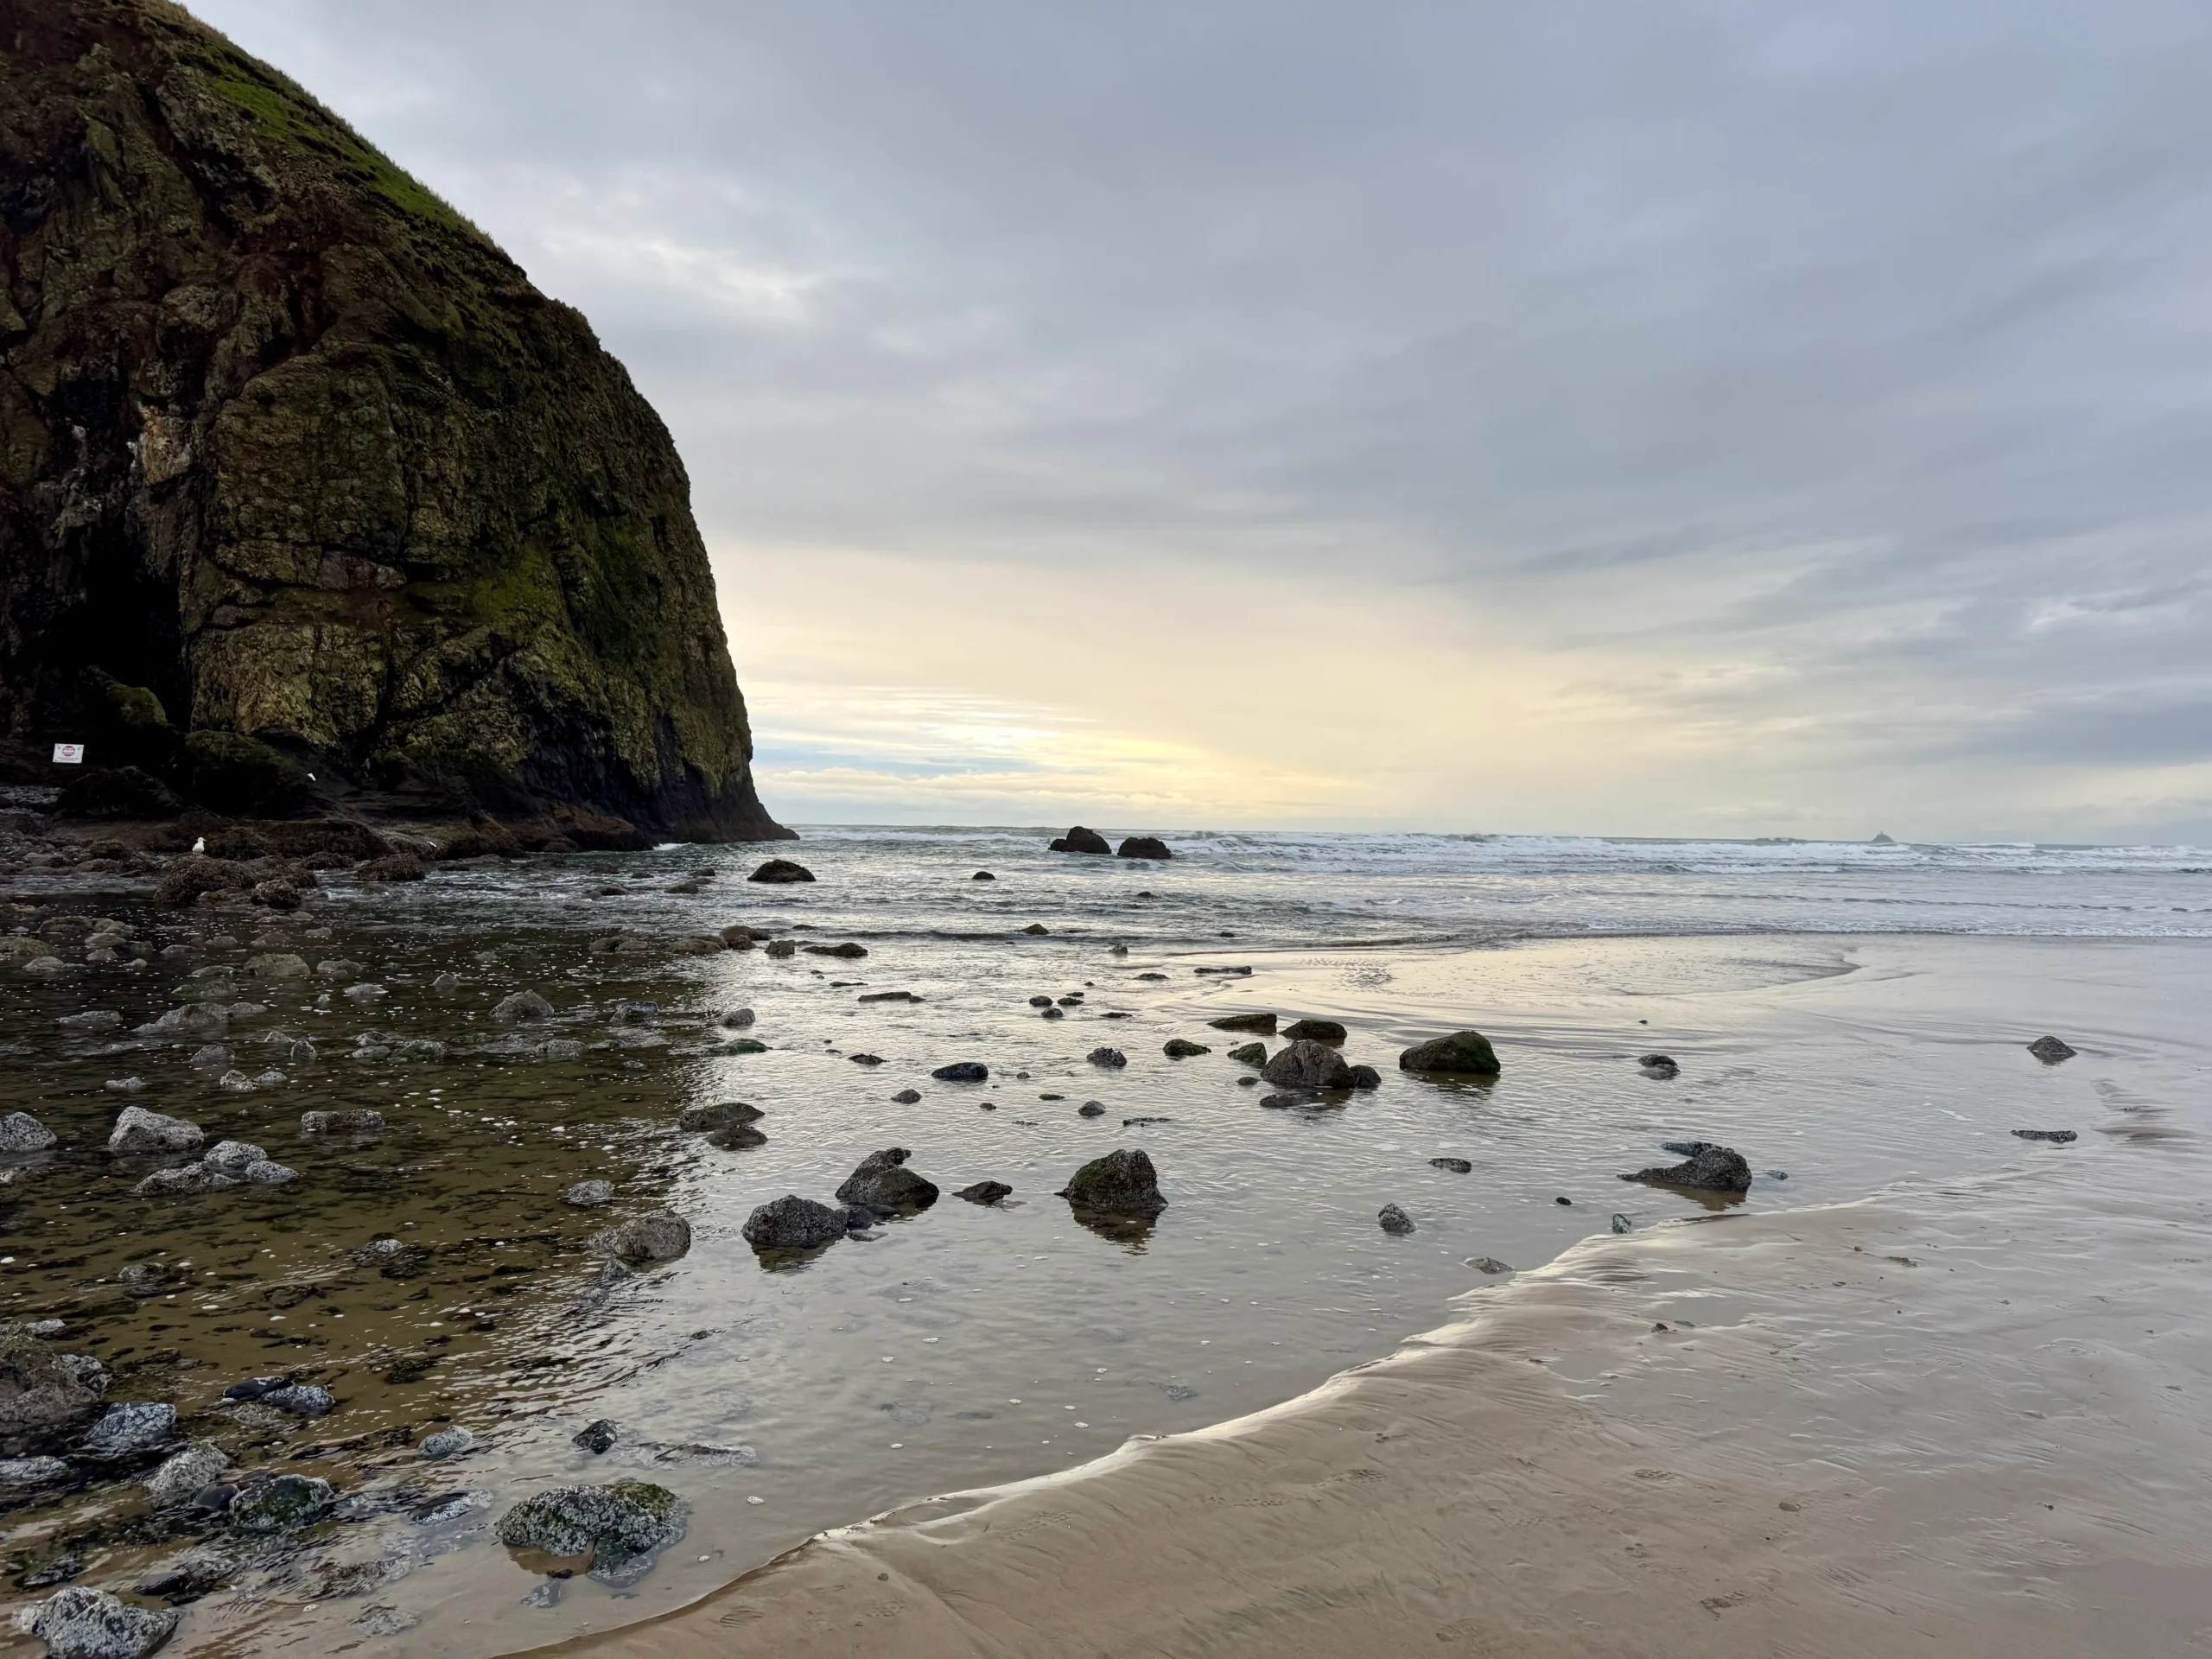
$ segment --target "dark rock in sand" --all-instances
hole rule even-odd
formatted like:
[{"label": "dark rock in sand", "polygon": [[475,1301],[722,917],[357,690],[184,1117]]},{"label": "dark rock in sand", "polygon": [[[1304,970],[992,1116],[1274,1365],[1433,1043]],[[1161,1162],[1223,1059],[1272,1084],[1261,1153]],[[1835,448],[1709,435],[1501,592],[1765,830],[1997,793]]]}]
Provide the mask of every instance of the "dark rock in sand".
[{"label": "dark rock in sand", "polygon": [[2078,1052],[2062,1039],[2051,1035],[2045,1035],[2027,1046],[2030,1052],[2047,1065],[2055,1065],[2074,1056]]},{"label": "dark rock in sand", "polygon": [[45,1643],[48,1659],[141,1659],[162,1646],[174,1632],[181,1617],[173,1610],[146,1609],[126,1602],[107,1592],[70,1585],[31,1611],[28,1630]]},{"label": "dark rock in sand", "polygon": [[791,884],[813,882],[816,879],[811,872],[794,861],[778,858],[765,861],[747,877],[747,880],[766,884]]},{"label": "dark rock in sand", "polygon": [[1272,1013],[1249,1013],[1224,1016],[1207,1022],[1211,1027],[1224,1031],[1272,1034],[1276,1031],[1277,1017]]},{"label": "dark rock in sand", "polygon": [[1654,1166],[1619,1177],[1622,1180],[1683,1188],[1741,1192],[1748,1190],[1752,1177],[1746,1160],[1732,1149],[1711,1143],[1685,1143],[1700,1148],[1682,1163],[1669,1166]]},{"label": "dark rock in sand", "polygon": [[754,1208],[741,1230],[741,1236],[756,1251],[811,1249],[845,1237],[849,1229],[847,1211],[792,1194]]},{"label": "dark rock in sand", "polygon": [[1317,1019],[1301,1019],[1282,1031],[1281,1034],[1287,1039],[1308,1039],[1332,1045],[1339,1045],[1345,1041],[1348,1034],[1345,1027],[1338,1022]]},{"label": "dark rock in sand", "polygon": [[954,1195],[959,1198],[980,1205],[995,1205],[1011,1194],[1014,1190],[1010,1185],[994,1180],[985,1180],[960,1190]]},{"label": "dark rock in sand", "polygon": [[764,1115],[759,1108],[743,1102],[722,1102],[689,1107],[679,1116],[677,1126],[680,1129],[693,1132],[710,1131],[729,1126],[741,1126],[759,1121]]},{"label": "dark rock in sand", "polygon": [[839,1201],[885,1216],[913,1212],[932,1205],[940,1194],[938,1186],[904,1166],[910,1154],[906,1148],[891,1147],[868,1155],[835,1193]]},{"label": "dark rock in sand", "polygon": [[937,1069],[931,1073],[934,1079],[943,1082],[982,1082],[988,1080],[988,1067],[982,1063],[963,1062],[950,1064]]},{"label": "dark rock in sand", "polygon": [[1155,1170],[1148,1156],[1141,1149],[1121,1148],[1083,1165],[1058,1195],[1068,1199],[1072,1209],[1107,1215],[1150,1218],[1168,1206],[1159,1191]]},{"label": "dark rock in sand", "polygon": [[652,1484],[625,1480],[604,1487],[580,1486],[556,1488],[530,1497],[500,1518],[495,1534],[507,1548],[567,1558],[590,1555],[592,1578],[620,1586],[635,1582],[661,1549],[682,1535],[688,1519],[688,1510],[672,1492]]},{"label": "dark rock in sand", "polygon": [[1166,1043],[1163,1051],[1167,1058],[1179,1059],[1207,1054],[1212,1052],[1209,1046],[1183,1039],[1173,1039]]},{"label": "dark rock in sand", "polygon": [[1100,855],[1110,855],[1113,849],[1103,836],[1090,829],[1078,825],[1071,828],[1065,836],[1054,839],[1050,844],[1050,850]]},{"label": "dark rock in sand", "polygon": [[690,1224],[676,1214],[665,1211],[647,1212],[595,1237],[592,1243],[604,1254],[634,1268],[677,1260],[688,1252],[692,1240]]},{"label": "dark rock in sand", "polygon": [[1416,1229],[1412,1219],[1397,1204],[1392,1203],[1384,1205],[1377,1214],[1378,1225],[1386,1232],[1401,1235],[1413,1232]]},{"label": "dark rock in sand", "polygon": [[2077,1133],[2072,1130],[2025,1129],[2016,1129],[2011,1132],[2014,1136],[2025,1140],[2060,1144],[2070,1143],[2077,1139]]},{"label": "dark rock in sand", "polygon": [[1262,1072],[1265,1081],[1278,1087],[1322,1090],[1350,1088],[1350,1066],[1332,1047],[1314,1039],[1299,1039],[1281,1048],[1267,1062]]},{"label": "dark rock in sand", "polygon": [[1502,1069],[1489,1040],[1478,1033],[1464,1031],[1410,1047],[1401,1053],[1400,1069],[1410,1071],[1484,1075],[1497,1075]]},{"label": "dark rock in sand", "polygon": [[505,1025],[537,1022],[552,1018],[555,1011],[550,1001],[535,991],[524,990],[512,994],[495,1005],[492,1012],[492,1018],[495,1022]]},{"label": "dark rock in sand", "polygon": [[1173,857],[1171,850],[1158,838],[1147,836],[1132,836],[1123,839],[1116,851],[1117,856],[1127,859],[1164,861]]},{"label": "dark rock in sand", "polygon": [[1445,1156],[1433,1158],[1428,1160],[1431,1166],[1452,1173],[1464,1174],[1471,1173],[1472,1166],[1470,1160],[1462,1158]]},{"label": "dark rock in sand", "polygon": [[1126,1067],[1128,1062],[1125,1055],[1112,1047],[1100,1047],[1090,1052],[1086,1058],[1089,1063],[1105,1069],[1119,1069]]},{"label": "dark rock in sand", "polygon": [[594,1421],[572,1437],[572,1444],[594,1455],[602,1455],[616,1444],[620,1435],[619,1427],[613,1420],[601,1419]]}]

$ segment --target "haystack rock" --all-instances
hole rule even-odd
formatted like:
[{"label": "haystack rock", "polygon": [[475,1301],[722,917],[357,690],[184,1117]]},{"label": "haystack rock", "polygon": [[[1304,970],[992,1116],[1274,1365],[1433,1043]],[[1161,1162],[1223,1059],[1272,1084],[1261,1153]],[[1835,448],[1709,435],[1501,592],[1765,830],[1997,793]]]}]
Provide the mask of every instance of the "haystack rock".
[{"label": "haystack rock", "polygon": [[[0,197],[6,201],[0,309],[0,783],[73,783],[87,813],[174,810],[175,796],[232,816],[283,818],[328,808],[400,819],[537,818],[599,843],[785,838],[755,795],[747,712],[728,652],[683,467],[663,424],[577,312],[545,297],[491,240],[289,80],[163,0],[10,0],[0,8]],[[85,742],[85,766],[51,767],[48,744]]]}]

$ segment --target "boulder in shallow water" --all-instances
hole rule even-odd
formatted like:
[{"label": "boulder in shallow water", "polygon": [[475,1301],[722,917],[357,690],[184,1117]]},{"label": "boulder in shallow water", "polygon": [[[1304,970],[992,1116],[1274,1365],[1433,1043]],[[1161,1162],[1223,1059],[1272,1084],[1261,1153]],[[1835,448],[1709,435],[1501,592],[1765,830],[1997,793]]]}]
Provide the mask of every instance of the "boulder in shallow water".
[{"label": "boulder in shallow water", "polygon": [[1308,1018],[1298,1020],[1284,1029],[1281,1034],[1287,1039],[1308,1039],[1331,1045],[1340,1045],[1347,1039],[1348,1033],[1345,1026],[1332,1020]]},{"label": "boulder in shallow water", "polygon": [[934,1079],[944,1082],[983,1082],[988,1079],[988,1069],[984,1064],[974,1062],[959,1062],[936,1068],[931,1074]]},{"label": "boulder in shallow water", "polygon": [[1215,1019],[1207,1022],[1211,1027],[1224,1031],[1273,1034],[1277,1029],[1277,1016],[1270,1012],[1255,1012],[1233,1014]]},{"label": "boulder in shallow water", "polygon": [[119,1113],[107,1143],[110,1152],[129,1154],[172,1153],[193,1150],[203,1145],[206,1135],[197,1124],[130,1105]]},{"label": "boulder in shallow water", "polygon": [[2025,1140],[2059,1144],[2071,1143],[2077,1139],[2077,1132],[2067,1129],[2016,1129],[2011,1132],[2014,1136]]},{"label": "boulder in shallow water", "polygon": [[219,1482],[232,1468],[230,1459],[219,1448],[207,1443],[195,1443],[171,1455],[144,1479],[143,1485],[154,1507],[162,1508],[185,1503],[207,1487]]},{"label": "boulder in shallow water", "polygon": [[1462,1031],[1408,1048],[1401,1054],[1400,1068],[1408,1071],[1496,1076],[1502,1069],[1489,1039],[1478,1032]]},{"label": "boulder in shallow water", "polygon": [[500,1541],[511,1549],[533,1551],[560,1558],[591,1557],[590,1575],[597,1580],[622,1584],[634,1581],[658,1550],[682,1535],[689,1516],[684,1504],[666,1489],[644,1482],[622,1481],[608,1485],[555,1488],[530,1497],[502,1516],[495,1530]]},{"label": "boulder in shallow water", "polygon": [[1126,1057],[1121,1051],[1109,1047],[1100,1047],[1090,1052],[1086,1058],[1090,1064],[1107,1069],[1124,1069],[1128,1064]]},{"label": "boulder in shallow water", "polygon": [[37,1450],[48,1441],[73,1434],[93,1421],[100,1412],[109,1378],[105,1367],[89,1357],[56,1352],[21,1324],[0,1325],[0,1452],[14,1454]]},{"label": "boulder in shallow water", "polygon": [[541,1021],[553,1017],[555,1011],[549,1001],[535,991],[523,990],[510,995],[494,1006],[492,1014],[494,1022],[505,1025]]},{"label": "boulder in shallow water", "polygon": [[914,1212],[932,1205],[940,1194],[938,1186],[904,1166],[910,1154],[906,1148],[890,1147],[868,1155],[835,1193],[842,1203],[863,1208],[874,1214],[885,1216]]},{"label": "boulder in shallow water", "polygon": [[56,1136],[35,1117],[24,1112],[10,1112],[0,1117],[0,1154],[23,1154],[44,1150],[56,1144]]},{"label": "boulder in shallow water", "polygon": [[1681,1163],[1668,1166],[1653,1166],[1619,1177],[1625,1181],[1700,1190],[1741,1192],[1747,1191],[1752,1176],[1746,1160],[1732,1149],[1710,1142],[1681,1143],[1699,1148]]},{"label": "boulder in shallow water", "polygon": [[692,1242],[690,1224],[674,1212],[660,1211],[641,1215],[598,1236],[594,1241],[602,1252],[632,1267],[640,1267],[677,1260],[687,1253]]},{"label": "boulder in shallow water", "polygon": [[1163,1052],[1167,1058],[1178,1059],[1204,1055],[1212,1052],[1208,1046],[1179,1038],[1168,1040],[1165,1045]]},{"label": "boulder in shallow water", "polygon": [[232,1529],[247,1534],[274,1535],[300,1530],[321,1519],[337,1501],[330,1483],[319,1478],[293,1474],[281,1474],[244,1485],[231,1499],[226,1512]]},{"label": "boulder in shallow water", "polygon": [[956,1192],[955,1196],[972,1203],[987,1205],[997,1204],[1014,1191],[1010,1185],[995,1180],[983,1180]]},{"label": "boulder in shallow water", "polygon": [[843,1210],[791,1194],[753,1209],[741,1230],[741,1236],[756,1251],[812,1249],[845,1237],[849,1229],[848,1212]]},{"label": "boulder in shallow water", "polygon": [[1294,1088],[1316,1090],[1342,1090],[1351,1087],[1350,1067],[1336,1050],[1321,1042],[1301,1038],[1285,1046],[1267,1062],[1262,1074],[1265,1081],[1279,1088]]},{"label": "boulder in shallow water", "polygon": [[1427,1160],[1431,1166],[1452,1173],[1464,1174],[1471,1173],[1473,1166],[1467,1159],[1451,1156],[1439,1156]]},{"label": "boulder in shallow water", "polygon": [[1397,1204],[1390,1203],[1382,1206],[1377,1216],[1377,1223],[1382,1230],[1397,1235],[1407,1234],[1415,1230],[1415,1225],[1411,1217]]},{"label": "boulder in shallow water", "polygon": [[1159,1190],[1155,1169],[1148,1155],[1141,1149],[1122,1148],[1084,1164],[1058,1195],[1067,1198],[1073,1209],[1108,1215],[1150,1218],[1168,1206]]},{"label": "boulder in shallow water", "polygon": [[202,1161],[207,1167],[234,1178],[241,1177],[245,1167],[252,1163],[266,1160],[265,1149],[251,1143],[226,1140],[219,1142],[204,1154]]},{"label": "boulder in shallow water", "polygon": [[1229,1050],[1227,1058],[1241,1064],[1263,1068],[1269,1058],[1268,1051],[1263,1043],[1253,1042]]},{"label": "boulder in shallow water", "polygon": [[617,1443],[620,1433],[619,1426],[613,1420],[601,1419],[594,1421],[572,1437],[570,1443],[594,1455],[602,1455]]},{"label": "boulder in shallow water", "polygon": [[181,1617],[175,1611],[143,1608],[124,1601],[110,1592],[70,1585],[30,1611],[29,1630],[45,1643],[49,1659],[141,1659],[162,1645],[175,1631]]},{"label": "boulder in shallow water", "polygon": [[195,1196],[226,1190],[242,1184],[240,1179],[200,1162],[153,1172],[143,1179],[132,1189],[135,1195],[148,1197],[172,1197]]},{"label": "boulder in shallow water", "polygon": [[1357,1090],[1371,1090],[1380,1088],[1382,1081],[1381,1074],[1373,1067],[1363,1065],[1355,1065],[1347,1069],[1347,1086]]},{"label": "boulder in shallow water", "polygon": [[573,1207],[584,1208],[601,1207],[613,1202],[615,1194],[613,1184],[604,1179],[594,1179],[576,1183],[562,1194],[562,1202]]},{"label": "boulder in shallow water", "polygon": [[1072,826],[1064,836],[1053,839],[1049,845],[1051,851],[1100,855],[1111,855],[1113,849],[1103,836],[1085,826]]},{"label": "boulder in shallow water", "polygon": [[2044,1035],[2027,1046],[2030,1052],[2046,1065],[2055,1065],[2075,1056],[2077,1051],[2067,1043],[2053,1035]]},{"label": "boulder in shallow water", "polygon": [[1116,855],[1122,858],[1160,861],[1171,859],[1173,855],[1163,841],[1152,836],[1132,836],[1123,839],[1116,850]]},{"label": "boulder in shallow water", "polygon": [[456,1426],[433,1433],[424,1438],[417,1447],[418,1455],[427,1460],[440,1461],[462,1455],[474,1448],[477,1440],[474,1433],[464,1427]]},{"label": "boulder in shallow water", "polygon": [[890,1097],[893,1103],[910,1104],[918,1103],[923,1097],[918,1090],[910,1088],[899,1091]]},{"label": "boulder in shallow water", "polygon": [[137,1594],[178,1602],[196,1599],[224,1586],[239,1568],[234,1557],[219,1549],[203,1546],[191,1548],[155,1565],[140,1575],[132,1586]]},{"label": "boulder in shallow water", "polygon": [[309,1111],[302,1115],[300,1123],[302,1133],[312,1135],[377,1135],[385,1132],[385,1122],[381,1112],[368,1109]]},{"label": "boulder in shallow water", "polygon": [[743,1102],[730,1101],[698,1105],[685,1109],[678,1118],[678,1128],[684,1131],[702,1132],[756,1122],[764,1116],[760,1109]]},{"label": "boulder in shallow water", "polygon": [[794,861],[777,858],[764,862],[747,877],[748,880],[758,883],[784,885],[814,882],[816,878],[811,872]]},{"label": "boulder in shallow water", "polygon": [[83,1438],[82,1448],[92,1456],[109,1458],[131,1457],[148,1452],[168,1443],[175,1437],[177,1414],[174,1407],[164,1402],[110,1402],[103,1414]]}]

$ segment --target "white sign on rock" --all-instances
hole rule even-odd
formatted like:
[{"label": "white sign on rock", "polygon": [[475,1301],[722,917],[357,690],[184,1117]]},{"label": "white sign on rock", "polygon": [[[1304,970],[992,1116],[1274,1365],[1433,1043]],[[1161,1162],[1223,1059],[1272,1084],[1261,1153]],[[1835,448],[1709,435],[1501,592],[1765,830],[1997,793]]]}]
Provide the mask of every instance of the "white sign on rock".
[{"label": "white sign on rock", "polygon": [[55,743],[53,752],[53,762],[56,764],[76,765],[83,763],[85,754],[85,746],[78,743]]}]

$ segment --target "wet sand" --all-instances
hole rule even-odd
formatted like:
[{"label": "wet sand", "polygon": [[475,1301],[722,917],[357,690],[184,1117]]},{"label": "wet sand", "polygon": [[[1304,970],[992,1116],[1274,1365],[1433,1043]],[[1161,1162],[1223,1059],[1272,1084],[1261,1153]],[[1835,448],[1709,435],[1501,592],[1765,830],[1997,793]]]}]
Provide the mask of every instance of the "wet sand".
[{"label": "wet sand", "polygon": [[813,1540],[686,1611],[553,1650],[613,1659],[738,1654],[1327,1654],[1378,1648],[1464,1655],[2143,1655],[2212,1653],[2211,1325],[2202,1313],[2212,1230],[2202,1150],[2202,950],[2080,944],[2063,955],[1985,942],[1897,943],[1890,968],[1817,988],[1805,1017],[1911,1040],[1983,1043],[2000,1017],[2071,1023],[2082,1055],[2046,1073],[1993,1065],[1989,1089],[2028,1128],[2058,1112],[2083,1135],[2074,1147],[2024,1147],[2014,1169],[1965,1181],[1907,1180],[1861,1202],[1694,1217],[1576,1245],[1545,1268],[1467,1295],[1459,1320],[1285,1405],[1209,1429],[1143,1441],[1070,1473],[913,1505]]}]

